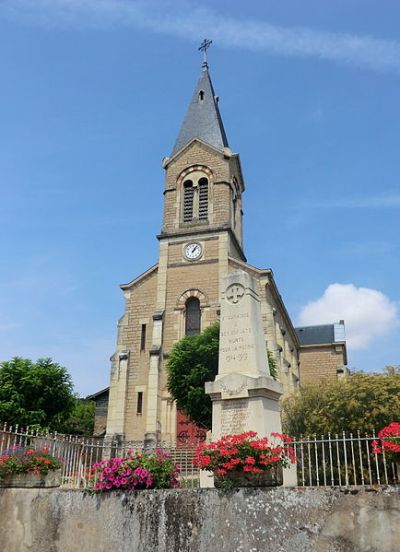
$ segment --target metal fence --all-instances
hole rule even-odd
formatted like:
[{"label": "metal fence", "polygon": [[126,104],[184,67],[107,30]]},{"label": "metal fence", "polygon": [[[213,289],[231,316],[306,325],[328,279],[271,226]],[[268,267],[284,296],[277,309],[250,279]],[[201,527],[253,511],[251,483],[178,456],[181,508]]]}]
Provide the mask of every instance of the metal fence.
[{"label": "metal fence", "polygon": [[[400,484],[400,473],[397,467],[383,455],[372,453],[372,441],[377,438],[374,432],[370,436],[357,431],[356,435],[344,433],[318,437],[294,439],[293,445],[297,460],[297,476],[298,486],[328,486],[343,487]],[[127,456],[128,451],[143,452],[144,446],[142,441],[123,442],[109,441],[103,438],[86,438],[57,434],[41,434],[37,432],[4,425],[0,430],[0,452],[15,446],[48,447],[50,453],[62,460],[62,486],[72,488],[93,488],[96,482],[96,477],[92,469],[93,464],[107,458]],[[200,472],[193,464],[194,448],[178,448],[162,442],[159,447],[170,452],[173,459],[180,467],[180,482],[184,488],[195,488],[199,486]]]},{"label": "metal fence", "polygon": [[[56,433],[41,434],[40,432],[22,428],[5,425],[0,428],[0,454],[14,446],[42,448],[46,446],[50,454],[60,459],[62,463],[62,486],[69,488],[94,488],[96,481],[96,475],[92,469],[93,464],[105,459],[116,457],[126,457],[130,451],[139,452],[144,452],[144,443],[140,441],[119,442],[102,438],[84,438],[80,436],[64,435]],[[190,447],[178,447],[172,446],[167,443],[161,443],[158,447],[170,453],[173,460],[180,468],[179,480],[183,488],[194,488],[199,487],[200,470],[193,465],[193,459],[196,448]],[[151,452],[148,448],[146,452]]]},{"label": "metal fence", "polygon": [[359,430],[356,435],[344,433],[318,437],[316,436],[299,439],[295,439],[293,444],[297,460],[297,477],[299,486],[336,486],[340,487],[400,484],[400,476],[399,467],[388,460],[384,454],[376,454],[372,452],[372,442],[377,439],[374,431],[372,435],[362,434]]}]

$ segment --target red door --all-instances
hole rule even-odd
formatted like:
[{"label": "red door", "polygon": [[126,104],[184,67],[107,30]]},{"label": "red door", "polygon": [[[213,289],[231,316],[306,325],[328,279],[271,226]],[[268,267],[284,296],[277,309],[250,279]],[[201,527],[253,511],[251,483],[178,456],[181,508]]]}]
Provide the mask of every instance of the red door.
[{"label": "red door", "polygon": [[205,441],[206,437],[206,430],[198,426],[189,420],[187,416],[183,412],[178,410],[177,413],[177,448],[190,447],[196,447],[200,443]]}]

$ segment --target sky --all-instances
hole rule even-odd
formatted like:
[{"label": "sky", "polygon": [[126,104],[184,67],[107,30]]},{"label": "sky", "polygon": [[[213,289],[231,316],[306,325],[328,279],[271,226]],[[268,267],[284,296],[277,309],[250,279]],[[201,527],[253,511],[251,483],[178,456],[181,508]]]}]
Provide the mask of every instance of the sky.
[{"label": "sky", "polygon": [[246,186],[244,198],[245,251],[248,261],[259,268],[271,268],[294,324],[308,325],[345,320],[350,368],[381,372],[385,365],[400,365],[399,223],[400,218],[399,151],[400,111],[400,4],[394,1],[350,0],[254,1],[250,2],[173,0],[0,0],[0,361],[19,355],[28,358],[51,357],[70,371],[77,392],[84,397],[109,385],[110,357],[115,348],[116,324],[125,307],[119,284],[128,282],[158,261],[158,243],[156,237],[161,228],[164,177],[161,160],[170,154],[200,72],[201,56],[197,49],[204,37],[214,40],[209,52],[210,70],[231,149],[240,155]]}]

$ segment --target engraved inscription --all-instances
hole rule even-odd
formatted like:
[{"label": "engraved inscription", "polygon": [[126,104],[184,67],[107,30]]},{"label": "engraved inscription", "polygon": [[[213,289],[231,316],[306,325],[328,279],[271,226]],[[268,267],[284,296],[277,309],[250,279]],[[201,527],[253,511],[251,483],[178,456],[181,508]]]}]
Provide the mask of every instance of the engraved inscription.
[{"label": "engraved inscription", "polygon": [[220,352],[225,355],[225,359],[227,362],[234,361],[242,362],[248,360],[248,352],[254,349],[254,345],[252,342],[248,343],[248,339],[252,334],[252,327],[244,327],[240,328],[236,327],[228,328],[228,330],[225,325],[225,329],[221,333],[221,338],[223,338],[223,344],[221,347]]},{"label": "engraved inscription", "polygon": [[248,399],[231,399],[229,400],[223,401],[222,405],[221,420],[221,435],[225,435],[242,433],[246,431],[249,414],[248,409]]}]

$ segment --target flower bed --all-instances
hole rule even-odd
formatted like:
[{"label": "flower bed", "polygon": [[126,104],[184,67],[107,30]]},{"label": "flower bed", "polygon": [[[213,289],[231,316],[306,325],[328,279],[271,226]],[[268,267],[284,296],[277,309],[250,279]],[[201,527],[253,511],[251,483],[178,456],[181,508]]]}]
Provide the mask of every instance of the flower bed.
[{"label": "flower bed", "polygon": [[177,478],[179,473],[179,467],[175,465],[169,453],[158,448],[154,453],[148,454],[133,453],[133,451],[128,451],[129,456],[125,458],[118,457],[96,463],[93,467],[94,472],[97,479],[95,486],[96,491],[109,491],[114,489],[130,490],[171,488],[175,488],[180,486]]},{"label": "flower bed", "polygon": [[47,446],[40,449],[36,449],[32,447],[25,447],[15,446],[2,452],[0,456],[0,486],[13,487],[52,487],[60,485],[60,472],[61,464],[59,460],[50,454]]},{"label": "flower bed", "polygon": [[276,485],[282,482],[281,469],[296,461],[294,450],[290,445],[292,439],[283,434],[272,433],[270,440],[266,437],[259,438],[255,432],[249,432],[241,434],[225,436],[215,442],[199,445],[193,462],[199,468],[212,471],[216,477],[216,485],[222,487],[249,485]]}]

